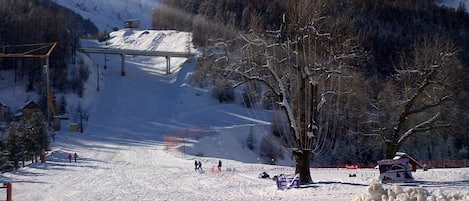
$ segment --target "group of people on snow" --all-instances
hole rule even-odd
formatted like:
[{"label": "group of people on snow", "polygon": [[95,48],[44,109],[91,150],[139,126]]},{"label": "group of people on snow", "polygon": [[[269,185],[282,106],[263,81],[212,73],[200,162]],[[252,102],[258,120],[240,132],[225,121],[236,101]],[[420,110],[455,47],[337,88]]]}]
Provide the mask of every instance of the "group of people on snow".
[{"label": "group of people on snow", "polygon": [[[200,160],[195,160],[195,169],[196,173],[198,171],[203,171],[202,166],[202,164]],[[218,171],[221,172],[222,168],[222,162],[220,159],[218,162]],[[211,171],[213,172],[214,170],[214,166]]]},{"label": "group of people on snow", "polygon": [[[76,154],[78,153],[74,153],[73,157],[75,162],[77,162],[78,155]],[[69,163],[71,163],[72,159],[72,155],[70,152],[68,155]]]}]

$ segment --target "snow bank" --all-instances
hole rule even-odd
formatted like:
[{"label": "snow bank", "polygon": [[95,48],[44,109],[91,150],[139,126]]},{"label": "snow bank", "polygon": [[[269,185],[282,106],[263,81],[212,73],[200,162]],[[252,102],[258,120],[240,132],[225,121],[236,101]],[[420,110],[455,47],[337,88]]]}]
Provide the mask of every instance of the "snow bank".
[{"label": "snow bank", "polygon": [[423,187],[416,187],[405,190],[400,186],[396,184],[389,188],[390,189],[385,189],[381,183],[376,182],[372,182],[365,191],[357,194],[353,201],[409,201],[444,201],[469,200],[469,193],[464,194],[459,192],[452,192],[446,195],[438,191],[431,193]]}]

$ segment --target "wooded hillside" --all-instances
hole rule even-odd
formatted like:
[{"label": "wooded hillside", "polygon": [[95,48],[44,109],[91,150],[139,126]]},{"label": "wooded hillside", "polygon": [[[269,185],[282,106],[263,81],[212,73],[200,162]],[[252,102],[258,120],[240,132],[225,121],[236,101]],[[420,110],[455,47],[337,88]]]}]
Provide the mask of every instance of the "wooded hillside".
[{"label": "wooded hillside", "polygon": [[[76,48],[79,47],[79,40],[81,36],[97,33],[97,29],[90,20],[85,20],[79,15],[48,0],[2,0],[0,7],[0,46],[45,43],[57,42],[57,46],[51,55],[50,61],[51,75],[51,85],[60,92],[66,92],[70,90],[73,83],[67,79],[67,63],[71,63]],[[14,69],[19,80],[24,75],[28,75],[28,83],[27,90],[36,90],[42,86],[35,86],[41,79],[41,72],[42,63],[37,59],[21,59],[12,58],[8,59],[0,59],[0,69]],[[15,51],[13,48],[8,51]]]},{"label": "wooded hillside", "polygon": [[[153,14],[153,26],[157,29],[173,29],[193,32],[193,42],[199,46],[208,48],[214,39],[218,41],[233,41],[243,33],[254,32],[265,36],[278,30],[282,41],[298,36],[310,19],[322,19],[313,25],[320,30],[331,34],[331,38],[358,38],[363,58],[348,63],[363,76],[356,76],[356,96],[349,105],[358,105],[343,111],[346,117],[334,146],[330,149],[328,156],[317,156],[320,160],[335,164],[360,162],[364,163],[378,160],[383,157],[386,142],[383,133],[390,132],[378,129],[393,129],[392,119],[397,119],[398,113],[386,115],[385,111],[393,113],[406,103],[405,97],[412,86],[417,90],[418,86],[436,84],[418,76],[408,76],[409,83],[404,82],[403,77],[407,71],[403,70],[403,66],[410,65],[416,67],[428,62],[443,62],[441,67],[450,64],[453,74],[445,72],[449,79],[451,95],[443,96],[439,99],[425,99],[423,94],[413,104],[405,106],[409,111],[401,113],[401,120],[406,116],[425,108],[432,108],[426,113],[412,116],[412,121],[398,123],[404,128],[436,113],[439,120],[431,128],[440,128],[424,131],[427,127],[416,129],[423,132],[407,139],[400,149],[422,160],[455,159],[469,159],[469,89],[469,16],[462,5],[459,9],[443,8],[431,0],[404,1],[406,0],[389,1],[384,0],[372,1],[355,0],[347,1],[333,0],[314,5],[313,1],[258,0],[254,1],[236,0],[162,0],[160,6],[156,8]],[[201,59],[198,70],[215,77],[211,62]],[[455,58],[448,62],[433,52],[456,52]],[[317,13],[302,9],[312,5]],[[433,54],[436,60],[428,59],[425,54]],[[383,102],[388,109],[378,108]],[[434,88],[433,93],[442,88]],[[428,71],[421,69],[423,75]],[[450,126],[441,122],[450,122]],[[375,125],[368,123],[377,121]],[[434,109],[436,102],[438,107]]]}]

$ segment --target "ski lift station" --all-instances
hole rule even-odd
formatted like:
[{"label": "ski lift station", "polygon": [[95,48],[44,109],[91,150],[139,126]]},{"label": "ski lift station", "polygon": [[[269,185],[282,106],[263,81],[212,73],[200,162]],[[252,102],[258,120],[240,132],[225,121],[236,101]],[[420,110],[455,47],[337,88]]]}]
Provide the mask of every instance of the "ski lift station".
[{"label": "ski lift station", "polygon": [[124,23],[124,28],[131,29],[140,29],[141,27],[141,21],[137,19],[131,19],[129,20],[125,20]]}]

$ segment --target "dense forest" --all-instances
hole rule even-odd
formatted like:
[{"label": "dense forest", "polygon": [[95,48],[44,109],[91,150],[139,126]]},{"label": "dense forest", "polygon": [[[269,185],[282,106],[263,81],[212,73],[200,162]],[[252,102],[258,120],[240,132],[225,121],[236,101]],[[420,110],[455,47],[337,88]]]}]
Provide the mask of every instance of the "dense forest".
[{"label": "dense forest", "polygon": [[[216,45],[213,41],[222,41],[231,45],[228,49],[233,50],[247,44],[239,41],[239,37],[251,33],[266,37],[277,34],[278,41],[284,42],[298,36],[310,25],[322,33],[327,33],[338,41],[355,41],[361,54],[359,59],[344,61],[356,71],[354,86],[355,96],[348,99],[350,107],[342,109],[343,116],[335,142],[327,151],[314,157],[318,163],[336,164],[373,162],[384,157],[387,140],[382,133],[393,137],[391,130],[398,130],[385,119],[398,119],[392,106],[397,99],[406,104],[405,98],[409,88],[425,85],[434,84],[418,77],[405,75],[402,67],[411,64],[415,66],[429,62],[437,62],[439,51],[458,52],[451,61],[440,56],[440,64],[449,64],[444,75],[452,77],[442,92],[442,87],[432,89],[435,94],[442,95],[440,99],[414,101],[405,107],[399,121],[412,117],[411,123],[424,118],[422,114],[412,116],[414,112],[430,108],[433,113],[437,112],[439,120],[437,124],[416,129],[423,132],[418,135],[408,137],[400,149],[414,156],[420,160],[469,159],[469,115],[469,27],[469,16],[463,5],[456,9],[441,7],[432,0],[405,1],[401,0],[391,1],[382,0],[374,1],[353,0],[347,1],[334,0],[330,1],[236,0],[163,0],[153,13],[153,25],[155,29],[172,29],[193,32],[193,43],[204,50]],[[214,82],[224,75],[215,73],[213,62],[202,57],[199,61],[198,72],[194,75],[198,82]],[[332,41],[323,45],[313,46],[327,50]],[[424,75],[428,70],[421,70],[419,76]],[[273,128],[273,134],[282,129]],[[379,115],[376,110],[381,107],[388,109],[381,109]],[[451,95],[445,96],[447,90],[451,91]],[[376,124],[362,123],[372,121]],[[421,96],[435,97],[429,94]],[[431,54],[435,61],[429,59]],[[380,117],[372,117],[375,113]]]},{"label": "dense forest", "polygon": [[[57,46],[51,55],[50,61],[51,75],[51,84],[57,91],[62,93],[71,91],[76,92],[80,92],[79,85],[80,79],[68,80],[67,64],[72,62],[75,49],[79,46],[79,41],[80,37],[93,34],[97,34],[98,30],[91,21],[85,20],[79,15],[70,10],[60,6],[49,0],[2,0],[0,7],[0,45],[4,46],[11,45],[33,44],[57,42]],[[28,82],[27,90],[37,90],[42,87],[37,85],[42,78],[41,69],[42,61],[35,59],[29,59],[5,58],[0,60],[0,69],[15,69],[16,80],[21,79],[27,74]],[[8,53],[14,53],[22,50],[15,50],[9,47]]]},{"label": "dense forest", "polygon": [[[97,34],[98,30],[92,22],[83,18],[70,10],[60,6],[49,0],[2,0],[0,6],[0,44],[2,53],[15,54],[26,52],[33,52],[29,54],[46,54],[43,50],[33,51],[43,45],[32,45],[39,44],[57,43],[49,59],[50,84],[53,94],[62,93],[76,93],[81,96],[83,92],[83,84],[88,75],[87,69],[80,61],[75,61],[74,52],[80,45],[80,38]],[[0,58],[0,70],[14,70],[14,82],[27,82],[25,91],[33,91],[39,94],[40,100],[35,100],[39,106],[39,111],[35,111],[30,115],[26,115],[15,124],[11,124],[9,136],[3,139],[0,148],[0,171],[2,172],[17,168],[26,161],[31,160],[37,162],[43,148],[49,146],[49,138],[43,138],[46,129],[34,129],[46,127],[46,118],[43,114],[47,113],[45,86],[45,77],[43,71],[44,59],[36,58]],[[65,97],[55,97],[58,111],[61,115],[65,113]],[[7,121],[13,121],[13,111],[7,111]],[[73,62],[77,62],[76,68],[70,67]]]}]

